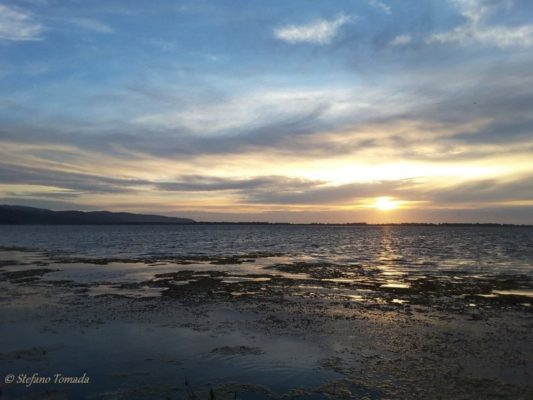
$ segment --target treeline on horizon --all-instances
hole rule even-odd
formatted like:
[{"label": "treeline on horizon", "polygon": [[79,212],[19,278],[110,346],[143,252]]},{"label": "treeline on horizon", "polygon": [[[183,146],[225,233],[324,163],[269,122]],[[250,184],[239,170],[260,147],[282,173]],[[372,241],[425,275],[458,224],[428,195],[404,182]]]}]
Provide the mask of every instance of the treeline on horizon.
[{"label": "treeline on horizon", "polygon": [[367,226],[371,227],[376,226],[431,226],[442,227],[447,226],[454,227],[471,226],[500,227],[529,227],[533,226],[528,224],[517,224],[495,223],[421,223],[411,222],[395,223],[377,223],[357,222],[335,223],[322,223],[318,222],[304,223],[276,222],[259,221],[255,222],[219,222],[199,221],[194,223],[197,225],[272,225],[280,225],[309,226],[307,225],[316,226]]}]

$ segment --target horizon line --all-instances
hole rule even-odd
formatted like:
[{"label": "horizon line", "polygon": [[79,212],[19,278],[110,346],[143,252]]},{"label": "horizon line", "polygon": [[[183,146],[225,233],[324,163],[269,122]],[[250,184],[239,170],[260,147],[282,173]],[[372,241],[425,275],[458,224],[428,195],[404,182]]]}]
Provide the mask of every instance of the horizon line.
[{"label": "horizon line", "polygon": [[[86,211],[73,209],[55,210],[38,207],[12,204],[0,204],[0,208],[9,209],[9,208],[30,209],[50,212],[51,213],[66,213],[70,212],[88,214],[102,213],[115,214],[128,214],[136,216],[163,218],[177,221],[114,221],[116,222],[96,221],[60,222],[58,223],[42,221],[33,223],[29,221],[16,221],[6,222],[0,220],[0,225],[193,225],[197,224],[214,225],[287,225],[304,226],[311,225],[315,226],[319,225],[332,226],[453,226],[486,226],[501,227],[505,226],[512,227],[533,227],[532,223],[516,223],[496,222],[492,221],[486,222],[448,222],[444,221],[436,222],[379,222],[373,223],[364,221],[346,222],[279,222],[263,221],[259,220],[255,221],[220,221],[198,220],[189,217],[162,215],[155,212],[142,213],[125,211],[118,211],[98,210]],[[184,220],[179,223],[177,220]]]}]

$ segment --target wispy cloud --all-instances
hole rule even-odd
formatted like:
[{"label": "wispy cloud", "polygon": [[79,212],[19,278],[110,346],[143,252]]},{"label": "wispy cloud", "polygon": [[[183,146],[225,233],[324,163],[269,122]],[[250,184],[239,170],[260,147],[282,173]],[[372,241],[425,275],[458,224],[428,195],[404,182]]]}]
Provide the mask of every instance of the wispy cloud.
[{"label": "wispy cloud", "polygon": [[[220,136],[220,134],[230,134],[234,136],[239,133],[252,132],[259,134],[258,130],[267,130],[272,137],[274,127],[290,126],[294,134],[300,131],[300,127],[313,125],[321,128],[331,123],[341,125],[348,120],[366,121],[370,114],[376,118],[386,113],[396,113],[405,111],[409,100],[403,96],[400,102],[395,94],[385,90],[354,86],[348,89],[340,86],[308,89],[302,88],[261,88],[248,93],[228,94],[220,98],[195,103],[191,101],[185,105],[177,107],[173,104],[170,110],[163,110],[134,117],[130,122],[139,128],[156,127],[160,129],[174,129],[200,136]],[[370,105],[375,101],[388,105],[387,109],[376,110]]]},{"label": "wispy cloud", "polygon": [[471,25],[465,25],[457,28],[449,32],[434,34],[428,39],[427,43],[451,43],[468,44],[474,42],[504,48],[516,46],[521,47],[529,47],[533,46],[533,25],[528,25],[517,27],[504,27],[502,26],[485,28]]},{"label": "wispy cloud", "polygon": [[256,128],[276,122],[287,121],[298,119],[304,116],[308,117],[316,111],[329,107],[332,98],[340,101],[345,94],[334,90],[321,91],[317,90],[312,91],[300,90],[263,90],[234,97],[230,95],[222,101],[218,100],[210,103],[189,104],[178,111],[159,112],[154,114],[141,115],[131,122],[145,126],[157,126],[165,128],[179,128],[197,134],[210,134],[230,131],[234,133],[243,127]]},{"label": "wispy cloud", "polygon": [[377,0],[369,0],[369,4],[379,9],[386,14],[389,15],[392,13],[391,7],[384,3],[384,2]]},{"label": "wispy cloud", "polygon": [[353,17],[343,14],[332,20],[319,19],[307,24],[299,25],[290,25],[278,28],[274,30],[274,37],[291,44],[305,43],[320,44],[328,44],[337,36],[341,27],[349,22],[353,21]]},{"label": "wispy cloud", "polygon": [[503,6],[509,7],[513,4],[508,1],[496,2],[492,2],[481,0],[452,0],[451,2],[459,11],[461,15],[465,17],[466,22],[450,31],[435,33],[426,39],[426,43],[456,43],[464,45],[476,43],[479,44],[504,48],[513,47],[529,47],[533,46],[533,24],[517,26],[491,25],[486,23],[487,18]]},{"label": "wispy cloud", "polygon": [[403,46],[408,45],[412,43],[412,39],[411,35],[407,34],[403,34],[395,37],[393,39],[389,44],[392,46]]},{"label": "wispy cloud", "polygon": [[43,26],[35,20],[32,14],[21,9],[6,5],[0,4],[0,40],[17,41],[29,41],[42,39],[41,35],[44,30]]},{"label": "wispy cloud", "polygon": [[99,33],[114,33],[114,29],[98,20],[87,18],[70,18],[68,22],[79,27],[83,29],[90,30]]}]

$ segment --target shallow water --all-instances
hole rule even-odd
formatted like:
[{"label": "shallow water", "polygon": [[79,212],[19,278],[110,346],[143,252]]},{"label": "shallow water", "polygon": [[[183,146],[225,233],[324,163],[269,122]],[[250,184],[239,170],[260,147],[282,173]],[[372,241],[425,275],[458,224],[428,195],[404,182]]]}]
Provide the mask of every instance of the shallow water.
[{"label": "shallow water", "polygon": [[[131,386],[147,388],[144,394],[141,389],[134,398],[151,399],[148,388],[154,387],[161,391],[160,395],[171,394],[174,387],[182,387],[187,376],[189,383],[196,391],[205,390],[204,383],[208,382],[214,386],[221,383],[242,381],[256,385],[267,385],[272,390],[283,393],[294,387],[314,385],[339,377],[337,373],[318,370],[316,366],[324,351],[319,342],[305,341],[295,337],[272,337],[256,332],[253,337],[235,332],[214,335],[210,332],[200,331],[188,328],[155,326],[150,324],[116,322],[82,328],[64,324],[55,327],[54,331],[45,331],[41,325],[30,323],[6,324],[0,329],[0,333],[5,340],[0,344],[0,353],[9,354],[26,349],[34,349],[36,354],[28,364],[28,356],[18,357],[8,357],[1,362],[0,374],[14,373],[18,375],[24,373],[30,375],[37,370],[40,376],[52,376],[57,373],[77,376],[86,373],[93,382],[89,385],[65,385],[61,389],[70,396],[90,397],[91,395],[116,392],[119,399],[118,393]],[[18,384],[10,395],[27,394],[30,389]],[[34,393],[50,389],[50,385],[35,384],[31,389]],[[260,352],[253,351],[260,344]],[[45,351],[47,355],[38,354]]]}]

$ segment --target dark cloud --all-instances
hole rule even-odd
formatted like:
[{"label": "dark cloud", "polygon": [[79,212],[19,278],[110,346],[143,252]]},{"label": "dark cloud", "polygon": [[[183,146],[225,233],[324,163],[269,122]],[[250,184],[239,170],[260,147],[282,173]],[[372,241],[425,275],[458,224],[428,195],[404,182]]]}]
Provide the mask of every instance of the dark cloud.
[{"label": "dark cloud", "polygon": [[[297,191],[306,190],[323,184],[323,182],[280,176],[261,176],[250,178],[236,179],[213,176],[187,175],[179,177],[171,181],[156,181],[137,179],[124,179],[98,175],[77,173],[39,168],[23,167],[0,163],[0,184],[18,184],[22,182],[26,185],[39,185],[69,190],[72,192],[52,192],[39,195],[43,196],[63,198],[75,197],[82,193],[125,193],[135,191],[134,187],[142,186],[157,190],[171,192],[198,192],[221,191],[234,191],[242,194],[259,192],[282,191]],[[26,192],[25,197],[30,196]]]},{"label": "dark cloud", "polygon": [[270,190],[304,190],[317,185],[323,184],[323,182],[280,176],[263,176],[245,179],[236,179],[207,176],[190,175],[181,177],[175,181],[169,182],[159,182],[154,185],[157,189],[168,191],[228,191],[226,190],[239,191]]},{"label": "dark cloud", "polygon": [[5,184],[14,184],[37,185],[56,187],[77,191],[96,193],[118,193],[128,191],[131,186],[149,184],[146,180],[112,178],[104,176],[85,174],[31,167],[15,166],[3,163],[0,163],[0,183]]},{"label": "dark cloud", "polygon": [[422,193],[430,198],[437,204],[469,203],[481,206],[485,203],[511,201],[519,202],[524,201],[533,201],[533,175],[510,181],[501,181],[494,179],[485,179],[453,186],[446,189],[433,190],[427,191],[421,190]]}]

